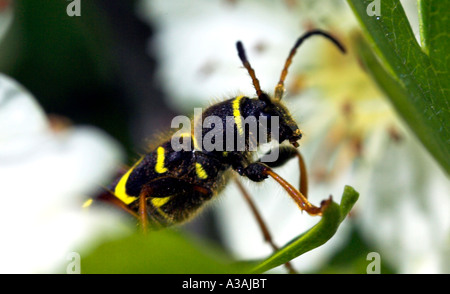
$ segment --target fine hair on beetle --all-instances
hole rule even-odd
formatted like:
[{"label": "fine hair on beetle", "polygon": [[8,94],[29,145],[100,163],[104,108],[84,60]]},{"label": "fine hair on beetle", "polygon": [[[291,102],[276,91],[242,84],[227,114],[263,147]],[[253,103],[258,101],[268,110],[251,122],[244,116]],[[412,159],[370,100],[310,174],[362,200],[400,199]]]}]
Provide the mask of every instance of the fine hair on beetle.
[{"label": "fine hair on beetle", "polygon": [[[271,116],[270,119],[265,116],[256,117],[252,115],[245,117],[226,116],[225,118],[215,115],[210,115],[204,118],[202,116],[202,108],[194,108],[194,117],[191,121],[190,117],[180,115],[173,118],[171,124],[172,128],[182,127],[171,136],[171,146],[174,151],[183,151],[204,150],[208,152],[217,151],[247,151],[254,152],[258,150],[258,147],[273,140],[279,142],[279,116]],[[263,158],[264,162],[271,162],[278,159],[278,149],[274,149]],[[185,135],[193,133],[197,143],[196,146],[192,146],[192,140],[188,140]],[[236,131],[236,120],[238,120],[242,127],[242,131]],[[202,131],[200,127],[208,131],[204,135],[200,135]],[[192,122],[194,122],[194,127],[192,127]],[[201,125],[197,122],[203,122]]]}]

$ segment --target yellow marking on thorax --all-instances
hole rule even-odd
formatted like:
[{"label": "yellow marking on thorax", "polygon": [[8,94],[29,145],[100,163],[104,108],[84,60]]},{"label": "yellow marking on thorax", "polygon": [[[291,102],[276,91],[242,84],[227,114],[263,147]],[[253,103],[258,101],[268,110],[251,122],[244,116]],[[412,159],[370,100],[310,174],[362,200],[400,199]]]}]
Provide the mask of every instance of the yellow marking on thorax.
[{"label": "yellow marking on thorax", "polygon": [[199,147],[197,140],[194,135],[193,137],[192,135],[192,139],[195,151],[196,150],[201,150]]},{"label": "yellow marking on thorax", "polygon": [[87,200],[83,203],[82,208],[87,208],[93,203],[93,199],[91,198]]},{"label": "yellow marking on thorax", "polygon": [[158,147],[157,150],[157,161],[155,167],[155,171],[160,174],[163,173],[167,172],[169,170],[164,166],[165,156],[165,149],[162,147]]},{"label": "yellow marking on thorax", "polygon": [[190,137],[192,139],[194,147],[194,149],[199,150],[198,142],[197,141],[195,137],[196,136],[194,136],[190,133],[183,133],[179,136],[182,137]]},{"label": "yellow marking on thorax", "polygon": [[235,98],[232,103],[233,113],[233,114],[237,128],[238,131],[240,135],[243,135],[242,118],[241,112],[240,109],[240,102],[243,97],[242,95]]},{"label": "yellow marking on thorax", "polygon": [[152,205],[156,208],[160,208],[161,207],[165,204],[170,200],[171,196],[167,196],[169,197],[159,198],[152,198],[151,201]]},{"label": "yellow marking on thorax", "polygon": [[123,202],[127,205],[133,202],[137,199],[137,197],[131,196],[129,196],[126,192],[126,184],[131,173],[134,169],[144,158],[143,156],[139,161],[134,164],[133,167],[128,170],[122,177],[119,181],[114,190],[114,195]]},{"label": "yellow marking on thorax", "polygon": [[198,178],[203,179],[207,179],[208,177],[208,176],[202,165],[200,163],[196,163],[195,165],[196,171],[196,175],[197,173]]}]

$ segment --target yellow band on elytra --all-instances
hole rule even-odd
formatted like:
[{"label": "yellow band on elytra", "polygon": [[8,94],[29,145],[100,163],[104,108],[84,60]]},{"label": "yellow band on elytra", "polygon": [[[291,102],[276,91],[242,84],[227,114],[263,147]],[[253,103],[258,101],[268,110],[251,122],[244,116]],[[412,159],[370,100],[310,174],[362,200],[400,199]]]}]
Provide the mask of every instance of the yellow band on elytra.
[{"label": "yellow band on elytra", "polygon": [[157,161],[155,167],[155,171],[160,174],[163,173],[167,172],[169,170],[164,166],[165,156],[165,149],[162,147],[158,147],[157,150]]},{"label": "yellow band on elytra", "polygon": [[242,95],[235,98],[232,103],[233,113],[234,118],[237,129],[240,135],[243,135],[242,118],[242,116],[240,110],[240,102],[243,97]]}]

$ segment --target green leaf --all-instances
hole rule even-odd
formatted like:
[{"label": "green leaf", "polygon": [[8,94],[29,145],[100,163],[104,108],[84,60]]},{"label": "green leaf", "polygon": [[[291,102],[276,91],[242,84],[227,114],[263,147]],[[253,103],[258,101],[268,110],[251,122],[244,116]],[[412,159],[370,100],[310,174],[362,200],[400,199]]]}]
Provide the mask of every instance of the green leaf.
[{"label": "green leaf", "polygon": [[439,82],[443,89],[443,94],[447,101],[447,111],[448,109],[448,99],[450,92],[449,84],[450,80],[450,56],[449,52],[450,48],[450,19],[449,15],[450,3],[449,1],[436,0],[419,0],[420,31],[423,48],[429,57],[432,65],[435,70]]},{"label": "green leaf", "polygon": [[351,187],[346,185],[340,205],[332,201],[325,210],[321,219],[316,225],[306,232],[300,235],[291,241],[279,250],[252,269],[252,272],[261,273],[283,264],[301,255],[326,243],[336,232],[340,224],[345,218],[357,200],[360,195]]},{"label": "green leaf", "polygon": [[[371,261],[368,258],[368,254],[372,252],[379,252],[379,248],[372,247],[375,245],[365,240],[356,222],[352,222],[349,236],[340,247],[323,265],[319,270],[312,272],[307,272],[305,273],[320,274],[367,274],[367,268]],[[396,274],[396,268],[391,265],[389,260],[383,259],[380,265],[380,274]]]},{"label": "green leaf", "polygon": [[134,234],[122,239],[106,242],[102,244],[87,256],[81,258],[81,269],[82,273],[93,273],[98,274],[105,273],[140,274],[144,273],[151,274],[193,274],[210,273],[214,274],[225,273],[241,273],[246,272],[250,269],[251,263],[243,264],[238,264],[225,254],[213,245],[203,241],[200,244],[199,240],[192,240],[182,234],[166,229],[167,230],[155,231],[144,234],[138,231]]},{"label": "green leaf", "polygon": [[[450,174],[450,110],[448,97],[449,93],[450,81],[448,70],[450,60],[448,55],[449,35],[447,31],[449,27],[449,18],[447,14],[450,9],[450,1],[430,0],[420,2],[420,29],[423,47],[418,44],[401,4],[398,0],[388,0],[374,1],[380,5],[380,15],[368,16],[367,9],[374,0],[347,0],[359,20],[371,48],[376,56],[360,55],[364,63],[368,65],[373,77],[390,99],[397,111],[428,150],[446,171]],[[376,71],[370,68],[374,63],[375,56],[379,60]],[[367,57],[372,60],[365,60]]]},{"label": "green leaf", "polygon": [[346,186],[340,205],[332,201],[324,211],[319,223],[303,234],[297,237],[267,259],[261,263],[251,261],[237,262],[213,244],[201,240],[193,239],[180,233],[168,229],[159,231],[152,231],[147,234],[143,234],[138,231],[125,238],[107,241],[103,242],[88,254],[81,254],[81,273],[144,273],[191,274],[208,273],[212,274],[227,273],[238,273],[263,272],[286,262],[327,242],[336,232],[340,224],[351,209],[358,198],[358,194],[353,188]]},{"label": "green leaf", "polygon": [[[366,40],[359,35],[353,36],[353,41],[357,51],[367,72],[372,76],[380,88],[383,89],[387,96],[391,97],[391,102],[399,112],[403,114],[406,121],[416,119],[416,110],[412,104],[404,103],[408,98],[408,93],[406,89],[397,82],[394,78],[383,66],[368,44]],[[416,132],[427,132],[426,128],[419,123],[416,127]]]}]

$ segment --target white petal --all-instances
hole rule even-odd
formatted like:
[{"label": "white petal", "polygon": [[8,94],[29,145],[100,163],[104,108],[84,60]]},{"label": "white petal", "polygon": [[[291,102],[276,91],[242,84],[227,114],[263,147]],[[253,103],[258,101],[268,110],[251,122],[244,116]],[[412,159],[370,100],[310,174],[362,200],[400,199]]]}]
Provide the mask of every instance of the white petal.
[{"label": "white petal", "polygon": [[55,132],[50,129],[42,110],[31,95],[10,78],[0,75],[0,173],[1,184],[0,200],[3,204],[0,208],[0,235],[3,240],[0,244],[0,273],[22,273],[47,272],[66,261],[64,257],[83,241],[93,238],[102,233],[111,232],[118,232],[122,219],[117,215],[100,211],[92,214],[85,214],[81,208],[82,201],[108,180],[121,160],[121,150],[117,143],[100,130],[89,127],[80,127],[70,128],[64,131]]},{"label": "white petal", "polygon": [[[221,100],[236,95],[237,91],[253,96],[255,92],[248,75],[237,55],[236,42],[241,39],[246,49],[248,57],[264,89],[272,93],[288,53],[299,34],[299,25],[303,21],[297,17],[285,17],[286,7],[281,1],[266,2],[264,10],[254,2],[245,1],[237,5],[228,6],[220,1],[195,0],[185,4],[179,1],[141,1],[140,16],[151,22],[158,21],[156,35],[149,49],[157,54],[161,63],[158,74],[170,100],[171,106],[186,111],[192,111],[192,105],[206,105],[213,100]],[[263,51],[258,51],[258,46],[262,47]]]}]

